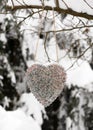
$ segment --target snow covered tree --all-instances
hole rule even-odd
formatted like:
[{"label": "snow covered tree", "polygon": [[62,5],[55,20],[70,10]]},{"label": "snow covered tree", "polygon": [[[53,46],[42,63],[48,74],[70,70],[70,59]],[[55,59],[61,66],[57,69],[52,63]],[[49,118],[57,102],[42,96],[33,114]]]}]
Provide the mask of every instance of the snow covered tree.
[{"label": "snow covered tree", "polygon": [[[93,95],[92,97],[93,89],[93,34],[93,2],[90,0],[81,0],[77,1],[73,0],[33,0],[0,0],[0,17],[1,17],[0,22],[0,105],[7,110],[14,110],[19,113],[20,117],[18,118],[27,120],[27,129],[41,129],[41,125],[43,130],[93,130],[93,120],[92,116],[93,110]],[[29,90],[25,81],[25,77],[26,69],[32,66],[37,63],[42,66],[48,64],[56,63],[64,67],[67,77],[66,83],[64,89],[58,98],[49,106],[45,108],[48,117],[43,120],[42,117],[42,113],[43,109],[38,103],[34,103],[34,99]],[[25,115],[19,112],[19,108],[25,112],[30,117],[30,121],[33,125],[30,126],[28,118],[25,117]],[[37,81],[33,80],[33,73],[31,76],[31,85],[37,85]],[[5,130],[8,128],[1,127],[3,123],[4,123],[0,117],[0,130]],[[24,123],[24,127],[15,128],[11,130],[17,130],[21,129],[26,130],[26,126]],[[1,117],[3,117],[4,110],[0,106],[0,113]],[[40,81],[43,77],[41,74]],[[13,111],[10,112],[12,115]],[[37,127],[31,127],[36,126]]]}]

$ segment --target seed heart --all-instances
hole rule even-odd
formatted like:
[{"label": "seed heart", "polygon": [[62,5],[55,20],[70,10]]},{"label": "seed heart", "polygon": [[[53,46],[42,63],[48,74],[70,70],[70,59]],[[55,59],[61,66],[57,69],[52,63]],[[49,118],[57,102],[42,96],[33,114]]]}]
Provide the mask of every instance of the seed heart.
[{"label": "seed heart", "polygon": [[61,66],[54,64],[47,66],[47,67],[42,65],[36,64],[33,65],[27,70],[26,75],[26,82],[27,86],[31,92],[32,92],[39,102],[45,106],[46,107],[50,105],[60,94],[62,91],[64,87],[64,85],[66,78],[66,74],[64,70]]}]

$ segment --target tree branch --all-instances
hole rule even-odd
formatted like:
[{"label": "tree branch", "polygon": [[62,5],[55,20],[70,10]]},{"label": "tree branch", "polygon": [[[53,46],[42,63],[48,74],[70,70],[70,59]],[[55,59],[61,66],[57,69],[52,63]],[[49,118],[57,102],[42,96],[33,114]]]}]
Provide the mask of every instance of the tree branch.
[{"label": "tree branch", "polygon": [[70,31],[79,29],[86,28],[93,28],[93,25],[85,25],[83,26],[78,26],[70,28],[66,28],[55,30],[43,31],[41,32],[44,33],[49,33],[54,32],[52,33],[56,32],[54,33],[65,31]]},{"label": "tree branch", "polygon": [[21,5],[23,6],[19,5],[18,6],[14,6],[12,9],[12,6],[6,6],[6,10],[9,11],[14,11],[22,9],[26,9],[30,8],[37,9],[49,10],[52,11],[53,10],[58,12],[59,13],[64,13],[69,14],[74,16],[81,17],[91,20],[93,20],[93,15],[87,14],[88,13],[77,12],[69,8],[68,9],[64,9],[57,7],[47,6],[33,5]]}]

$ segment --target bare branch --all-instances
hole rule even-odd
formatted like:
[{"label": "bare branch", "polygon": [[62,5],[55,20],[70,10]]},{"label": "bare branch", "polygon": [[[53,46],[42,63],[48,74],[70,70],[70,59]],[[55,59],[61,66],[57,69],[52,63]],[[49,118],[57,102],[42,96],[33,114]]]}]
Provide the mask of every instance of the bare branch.
[{"label": "bare branch", "polygon": [[26,17],[21,21],[18,23],[18,26],[27,19],[37,13],[41,12],[43,10],[39,10],[35,12],[34,12]]},{"label": "bare branch", "polygon": [[65,71],[67,71],[74,66],[75,63],[87,52],[93,45],[93,43],[91,44],[90,45],[90,46],[85,49],[78,57],[75,58],[77,58],[72,64],[68,69],[67,67],[67,70]]},{"label": "bare branch", "polygon": [[59,13],[64,13],[69,14],[74,16],[81,17],[91,20],[93,20],[93,15],[87,14],[88,13],[77,12],[71,9],[72,8],[64,9],[56,7],[53,8],[52,6],[44,6],[44,7],[40,5],[27,5],[29,6],[25,5],[20,6],[22,5],[17,5],[19,6],[14,6],[13,10],[11,6],[6,6],[6,10],[9,11],[14,11],[22,9],[26,9],[30,8],[37,9],[49,10],[52,11],[53,10],[58,12]]},{"label": "bare branch", "polygon": [[46,32],[42,32],[42,33],[46,33],[57,32],[55,33],[65,31],[70,31],[78,29],[86,28],[90,27],[89,28],[93,27],[93,25],[85,25],[83,26],[78,26],[70,28],[63,29],[55,30],[51,30]]},{"label": "bare branch", "polygon": [[14,4],[13,0],[11,0],[12,4],[12,8],[14,8]]},{"label": "bare branch", "polygon": [[59,0],[55,0],[56,7],[60,8],[59,7]]},{"label": "bare branch", "polygon": [[67,4],[64,0],[62,0],[66,7],[69,8]]},{"label": "bare branch", "polygon": [[91,43],[89,47],[88,47],[77,57],[78,59],[82,57],[87,51],[88,50],[93,46],[93,42],[92,45]]},{"label": "bare branch", "polygon": [[50,62],[50,60],[46,47],[46,42],[48,34],[47,32],[46,34],[44,44],[44,46],[45,52],[49,62]]}]

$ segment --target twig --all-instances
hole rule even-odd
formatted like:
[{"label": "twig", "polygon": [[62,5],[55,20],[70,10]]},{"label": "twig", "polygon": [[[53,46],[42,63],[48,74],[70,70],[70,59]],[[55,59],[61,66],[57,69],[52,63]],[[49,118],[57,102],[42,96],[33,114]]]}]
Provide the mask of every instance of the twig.
[{"label": "twig", "polygon": [[84,1],[92,10],[93,8],[86,0],[85,0]]},{"label": "twig", "polygon": [[87,50],[91,48],[93,45],[93,43],[91,44],[90,45],[87,49],[84,50],[86,51],[82,51],[84,52],[77,57],[76,61],[74,61],[72,65],[65,71],[67,71],[74,66],[75,63],[85,54]]},{"label": "twig", "polygon": [[64,0],[62,0],[66,7],[69,9],[68,5],[67,4]]},{"label": "twig", "polygon": [[59,0],[55,0],[56,7],[60,8],[59,7]]},{"label": "twig", "polygon": [[[58,58],[59,60],[58,55],[58,48],[56,36],[56,35],[55,31],[54,34],[56,45],[56,54],[57,58],[56,56],[57,60],[56,58],[57,62],[59,61]],[[54,24],[54,29],[56,32],[55,20],[54,12],[53,10],[53,14]]]},{"label": "twig", "polygon": [[14,8],[14,4],[13,0],[11,0],[12,4],[12,8]]},{"label": "twig", "polygon": [[50,59],[48,53],[46,49],[46,42],[48,34],[47,32],[46,34],[44,44],[44,46],[45,52],[49,62],[50,62]]},{"label": "twig", "polygon": [[44,32],[42,33],[49,33],[54,32],[58,33],[56,32],[69,31],[79,29],[91,27],[93,27],[93,25],[84,25],[86,26],[82,26],[74,27],[65,29],[61,29],[54,31],[56,30],[52,30]]},{"label": "twig", "polygon": [[24,6],[23,3],[19,2],[21,1],[16,0],[20,5]]},{"label": "twig", "polygon": [[39,11],[34,12],[26,17],[21,21],[18,23],[18,26],[23,22],[30,17],[31,17],[35,14],[43,11],[41,10],[37,10]]}]

